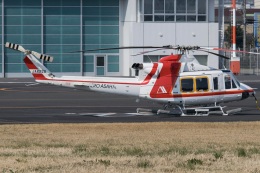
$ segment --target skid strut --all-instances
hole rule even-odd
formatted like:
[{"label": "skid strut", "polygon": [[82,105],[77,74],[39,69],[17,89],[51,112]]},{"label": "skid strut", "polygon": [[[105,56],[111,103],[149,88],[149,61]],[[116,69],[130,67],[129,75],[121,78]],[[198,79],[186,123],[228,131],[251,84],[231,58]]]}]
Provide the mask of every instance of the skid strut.
[{"label": "skid strut", "polygon": [[229,110],[225,112],[225,111],[222,109],[226,107],[219,106],[203,107],[183,108],[179,106],[174,107],[176,108],[168,109],[149,109],[137,108],[137,113],[141,114],[142,115],[157,115],[164,114],[176,116],[201,116],[218,115],[227,116],[227,115],[236,113],[242,111],[242,109],[240,108]]}]

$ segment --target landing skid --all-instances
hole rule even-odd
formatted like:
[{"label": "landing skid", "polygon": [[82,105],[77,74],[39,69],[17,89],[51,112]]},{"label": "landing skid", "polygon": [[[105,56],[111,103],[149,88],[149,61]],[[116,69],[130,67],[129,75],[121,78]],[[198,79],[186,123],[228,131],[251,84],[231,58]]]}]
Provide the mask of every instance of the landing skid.
[{"label": "landing skid", "polygon": [[180,108],[182,111],[182,115],[180,116],[209,116],[210,114],[213,115],[215,114],[220,115],[227,116],[228,114],[229,113],[225,113],[223,109],[225,107],[217,106],[214,106],[210,107],[202,107],[186,108],[182,109]]},{"label": "landing skid", "polygon": [[201,107],[183,108],[177,105],[177,107],[169,109],[156,109],[158,110],[149,109],[137,108],[137,113],[143,115],[159,115],[163,114],[175,116],[204,116],[215,115],[219,115],[226,116],[232,114],[237,113],[242,111],[242,109],[240,108],[229,110],[225,112],[225,111],[222,109],[226,107],[218,106]]}]

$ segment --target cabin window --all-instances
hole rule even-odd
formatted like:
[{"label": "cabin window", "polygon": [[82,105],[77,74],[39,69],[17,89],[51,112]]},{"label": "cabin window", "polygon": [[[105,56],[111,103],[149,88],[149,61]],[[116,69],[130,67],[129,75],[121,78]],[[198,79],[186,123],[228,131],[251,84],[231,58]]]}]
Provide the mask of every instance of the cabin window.
[{"label": "cabin window", "polygon": [[193,78],[187,78],[185,79],[181,79],[181,91],[184,92],[193,92],[194,90],[194,85]]},{"label": "cabin window", "polygon": [[218,77],[215,77],[213,78],[214,90],[218,90]]},{"label": "cabin window", "polygon": [[200,77],[196,78],[196,90],[199,91],[207,91],[208,89],[208,78],[206,77]]}]

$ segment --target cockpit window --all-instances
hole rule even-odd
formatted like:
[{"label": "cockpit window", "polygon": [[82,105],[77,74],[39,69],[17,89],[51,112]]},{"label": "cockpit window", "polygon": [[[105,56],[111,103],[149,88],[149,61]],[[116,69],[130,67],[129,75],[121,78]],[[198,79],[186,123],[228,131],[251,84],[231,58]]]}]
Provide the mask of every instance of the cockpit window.
[{"label": "cockpit window", "polygon": [[225,83],[225,89],[231,89],[231,79],[229,75],[226,75],[224,79]]},{"label": "cockpit window", "polygon": [[232,79],[230,75],[225,75],[224,79],[225,83],[225,89],[230,89],[237,88],[237,86],[235,82],[234,83],[234,79]]},{"label": "cockpit window", "polygon": [[232,88],[237,88],[237,87],[233,79],[232,80]]},{"label": "cockpit window", "polygon": [[236,77],[237,76],[233,75],[233,78],[236,84],[240,87],[240,83]]}]

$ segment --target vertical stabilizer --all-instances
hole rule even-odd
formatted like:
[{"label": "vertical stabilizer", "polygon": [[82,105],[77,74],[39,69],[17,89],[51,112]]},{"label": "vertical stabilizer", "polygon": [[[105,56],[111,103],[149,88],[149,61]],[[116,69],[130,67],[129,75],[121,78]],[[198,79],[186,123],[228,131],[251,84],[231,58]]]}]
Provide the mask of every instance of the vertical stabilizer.
[{"label": "vertical stabilizer", "polygon": [[37,80],[47,80],[55,76],[41,63],[32,55],[27,55],[24,59],[24,61],[26,65],[37,82]]}]

